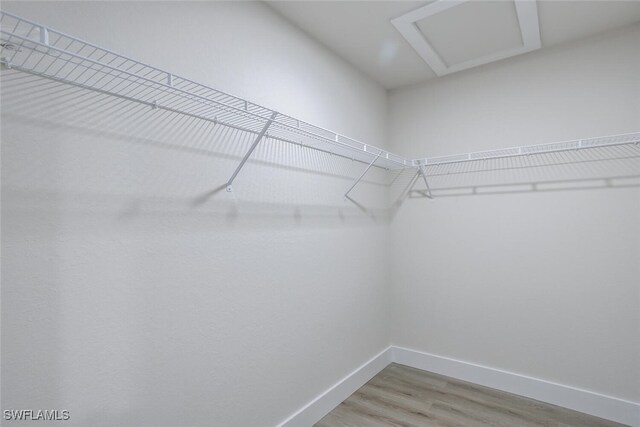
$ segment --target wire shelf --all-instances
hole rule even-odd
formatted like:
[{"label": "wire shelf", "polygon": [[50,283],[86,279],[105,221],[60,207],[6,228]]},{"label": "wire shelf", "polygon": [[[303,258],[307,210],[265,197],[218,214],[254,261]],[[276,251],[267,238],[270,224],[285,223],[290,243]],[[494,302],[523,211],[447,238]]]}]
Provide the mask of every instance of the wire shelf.
[{"label": "wire shelf", "polygon": [[3,66],[53,80],[147,105],[151,108],[175,112],[239,130],[257,134],[272,119],[268,132],[270,138],[308,147],[368,164],[375,159],[374,167],[389,169],[402,169],[411,163],[400,156],[340,134],[274,111],[270,109],[121,55],[3,11],[0,14],[0,31],[2,35],[2,61]]},{"label": "wire shelf", "polygon": [[[640,187],[640,145],[632,142],[611,143],[611,139],[596,141],[590,148],[549,151],[549,149],[529,155],[493,157],[464,161],[432,164],[425,166],[425,171],[430,187],[432,197],[457,196],[485,194],[533,192],[606,188]],[[410,197],[425,197],[418,183]]]},{"label": "wire shelf", "polygon": [[[398,180],[409,192],[421,175],[427,188],[427,180],[435,180],[436,188],[441,187],[441,177],[464,176],[471,180],[460,185],[478,185],[480,171],[487,176],[506,170],[528,171],[556,165],[595,163],[592,159],[608,155],[604,160],[609,162],[617,156],[631,159],[630,168],[635,172],[638,168],[638,147],[640,132],[618,135],[558,142],[411,160],[390,152],[295,118],[138,61],[6,12],[0,10],[1,58],[2,66],[56,82],[70,85],[144,105],[150,108],[181,114],[195,119],[199,119],[257,136],[253,149],[263,136],[267,138],[297,145],[366,164],[367,168],[346,193],[345,198],[371,167],[396,171],[405,179]],[[630,144],[633,149],[611,152],[616,147],[629,148]],[[568,163],[567,158],[572,156],[574,161]],[[251,150],[240,165],[249,157]],[[569,175],[575,172],[567,169]]]},{"label": "wire shelf", "polygon": [[558,153],[572,151],[579,151],[603,147],[608,147],[631,144],[636,144],[640,143],[640,132],[599,137],[558,142],[524,146],[509,148],[476,152],[420,159],[412,161],[414,165],[422,165],[426,166],[470,162],[481,160],[487,160],[514,157],[529,156],[539,154]]}]

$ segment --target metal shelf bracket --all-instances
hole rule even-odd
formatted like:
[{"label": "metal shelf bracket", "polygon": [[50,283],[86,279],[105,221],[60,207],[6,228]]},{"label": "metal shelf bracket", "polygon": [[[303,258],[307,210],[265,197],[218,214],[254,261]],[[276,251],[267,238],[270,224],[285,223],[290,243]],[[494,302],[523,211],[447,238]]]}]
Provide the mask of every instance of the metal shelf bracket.
[{"label": "metal shelf bracket", "polygon": [[382,154],[381,150],[376,157],[371,161],[367,167],[362,173],[355,181],[352,185],[346,192],[344,195],[345,200],[349,199],[348,194],[352,191],[361,180]]},{"label": "metal shelf bracket", "polygon": [[426,169],[425,165],[421,164],[419,167],[419,173],[422,177],[426,187],[426,191],[425,196],[430,199],[434,199],[430,189],[426,175]]},{"label": "metal shelf bracket", "polygon": [[265,124],[260,132],[256,137],[254,141],[249,149],[226,184],[226,192],[233,192],[232,184],[234,180],[250,156],[264,136],[276,117],[278,113],[275,111],[273,111],[271,117]]}]

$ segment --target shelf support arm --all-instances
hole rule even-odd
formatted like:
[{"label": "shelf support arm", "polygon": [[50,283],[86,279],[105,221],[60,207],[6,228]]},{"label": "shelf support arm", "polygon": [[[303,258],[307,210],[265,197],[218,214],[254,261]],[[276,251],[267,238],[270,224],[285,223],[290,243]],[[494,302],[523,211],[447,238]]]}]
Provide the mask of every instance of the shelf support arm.
[{"label": "shelf support arm", "polygon": [[424,165],[420,165],[419,168],[419,172],[422,177],[426,187],[426,192],[425,196],[430,199],[434,199],[430,189],[426,175],[426,168]]},{"label": "shelf support arm", "polygon": [[344,195],[345,200],[347,199],[349,194],[356,186],[361,180],[378,159],[382,153],[382,151],[377,155],[362,173],[355,181],[352,185],[346,192]]},{"label": "shelf support arm", "polygon": [[262,140],[270,126],[276,117],[278,113],[273,111],[271,116],[257,136],[249,149],[226,184],[226,191],[229,192],[233,191],[232,186],[233,182],[244,165],[261,140]]}]

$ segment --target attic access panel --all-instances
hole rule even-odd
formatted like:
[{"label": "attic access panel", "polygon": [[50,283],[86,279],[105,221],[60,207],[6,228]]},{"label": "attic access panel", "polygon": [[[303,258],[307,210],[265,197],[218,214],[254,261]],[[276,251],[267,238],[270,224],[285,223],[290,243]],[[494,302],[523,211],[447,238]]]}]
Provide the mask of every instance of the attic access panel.
[{"label": "attic access panel", "polygon": [[438,0],[390,21],[394,26],[438,76],[449,74],[532,51],[541,48],[540,33],[536,0],[519,0],[491,3],[486,8],[488,2],[481,2],[482,8],[477,7],[481,3],[470,0]]}]

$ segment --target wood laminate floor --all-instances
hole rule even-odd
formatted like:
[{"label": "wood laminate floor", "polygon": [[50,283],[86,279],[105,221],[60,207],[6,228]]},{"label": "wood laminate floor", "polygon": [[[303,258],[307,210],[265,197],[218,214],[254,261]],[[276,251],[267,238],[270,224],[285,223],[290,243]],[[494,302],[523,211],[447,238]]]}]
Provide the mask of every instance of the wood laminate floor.
[{"label": "wood laminate floor", "polygon": [[459,427],[493,426],[516,427],[542,426],[549,427],[610,427],[622,425],[556,406],[409,367],[397,364],[391,364],[348,398],[316,424],[316,427],[380,427],[384,426]]}]

